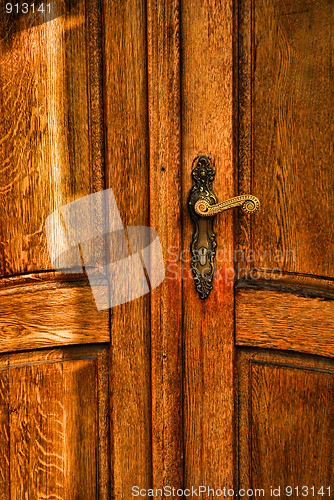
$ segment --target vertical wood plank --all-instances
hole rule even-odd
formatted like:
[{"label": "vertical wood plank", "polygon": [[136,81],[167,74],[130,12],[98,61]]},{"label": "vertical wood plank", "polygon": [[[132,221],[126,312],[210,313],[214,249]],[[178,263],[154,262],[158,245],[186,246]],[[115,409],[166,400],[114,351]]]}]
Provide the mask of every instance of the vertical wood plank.
[{"label": "vertical wood plank", "polygon": [[98,470],[98,475],[99,493],[98,498],[102,500],[109,500],[111,497],[111,464],[110,441],[110,399],[109,376],[109,361],[110,343],[108,347],[99,354],[97,362],[98,376],[97,384],[98,406],[98,453],[99,457]]},{"label": "vertical wood plank", "polygon": [[[243,0],[238,3],[237,34],[237,43],[238,47],[237,58],[238,63],[237,68],[238,95],[237,102],[237,122],[236,130],[238,150],[236,156],[238,168],[238,194],[242,194],[253,193],[252,175],[252,88],[251,84],[252,60],[252,0]],[[252,219],[239,211],[236,215],[237,226],[236,249],[240,249],[245,252],[249,249],[253,249],[252,234]],[[247,263],[238,261],[241,266],[247,266]]]},{"label": "vertical wood plank", "polygon": [[[202,302],[196,291],[191,277],[183,280],[184,336],[184,431],[185,453],[185,485],[208,484],[212,487],[233,486],[234,449],[233,430],[234,403],[233,398],[233,283],[230,270],[233,266],[233,262],[227,251],[225,262],[219,262],[221,278],[215,278],[213,290],[208,299]],[[220,201],[234,196],[233,143],[232,112],[233,107],[232,74],[232,42],[233,24],[232,1],[226,0],[222,2],[192,0],[182,3],[181,15],[182,53],[182,148],[183,192],[182,213],[184,224],[183,249],[189,249],[193,231],[187,208],[187,199],[191,185],[191,173],[193,160],[200,154],[206,154],[211,157],[216,169],[214,188]],[[234,216],[229,212],[218,217],[215,222],[218,250],[233,240],[232,221]],[[191,275],[188,263],[186,277]],[[225,280],[225,270],[229,278]]]},{"label": "vertical wood plank", "polygon": [[10,500],[10,436],[9,413],[9,373],[7,368],[2,368],[0,371],[0,498],[3,500]]},{"label": "vertical wood plank", "polygon": [[65,413],[64,418],[65,432],[64,436],[65,440],[66,459],[65,466],[65,500],[70,500],[74,498],[98,498],[98,476],[97,451],[98,429],[97,396],[97,380],[96,359],[67,361],[63,364],[64,386],[64,403]]},{"label": "vertical wood plank", "polygon": [[[146,33],[146,3],[142,0],[115,2],[111,0],[104,0],[104,9],[105,112],[106,134],[106,178],[107,188],[113,188],[124,226],[130,225],[149,226],[149,219],[148,121],[147,116],[147,56]],[[149,296],[147,295],[126,304],[115,307],[111,310],[111,354],[110,359],[111,373],[110,377],[111,395],[113,474],[113,494],[115,499],[129,499],[133,484],[147,489],[152,483],[150,352],[150,341]]]},{"label": "vertical wood plank", "polygon": [[167,2],[159,0],[148,0],[148,80],[150,151],[150,223],[158,232],[163,251],[166,267],[166,278],[162,285],[151,291],[152,399],[153,486],[161,488],[166,485],[181,487],[183,482],[182,443],[182,314],[181,287],[181,261],[176,256],[181,250],[181,172],[180,159],[181,151],[180,122],[180,36],[179,23],[180,9],[178,0]]}]

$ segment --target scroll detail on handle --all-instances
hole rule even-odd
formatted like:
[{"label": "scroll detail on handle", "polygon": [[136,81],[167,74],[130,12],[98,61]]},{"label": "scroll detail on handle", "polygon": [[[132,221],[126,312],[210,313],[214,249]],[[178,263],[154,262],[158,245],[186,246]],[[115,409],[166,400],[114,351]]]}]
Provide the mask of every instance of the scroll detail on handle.
[{"label": "scroll detail on handle", "polygon": [[252,213],[258,210],[260,204],[258,199],[252,195],[241,195],[226,201],[219,203],[211,185],[215,176],[215,171],[209,158],[205,156],[201,156],[195,160],[195,165],[192,172],[194,184],[190,192],[188,200],[188,204],[191,216],[194,223],[194,231],[191,246],[192,259],[191,264],[193,274],[196,288],[201,298],[203,299],[207,298],[213,287],[214,269],[214,260],[216,252],[216,238],[213,228],[213,222],[216,215],[229,209],[240,206],[245,213]]},{"label": "scroll detail on handle", "polygon": [[251,213],[257,211],[259,207],[259,200],[255,196],[251,195],[240,195],[229,200],[219,203],[212,205],[209,204],[207,200],[203,199],[199,200],[195,203],[194,209],[197,214],[206,217],[217,215],[217,214],[235,207],[241,206],[242,210],[247,213]]}]

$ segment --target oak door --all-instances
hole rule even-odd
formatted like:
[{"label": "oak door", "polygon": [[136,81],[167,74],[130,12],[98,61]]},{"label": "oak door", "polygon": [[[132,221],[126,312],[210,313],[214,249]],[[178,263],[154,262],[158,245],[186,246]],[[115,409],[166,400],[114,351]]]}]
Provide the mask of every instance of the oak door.
[{"label": "oak door", "polygon": [[[19,12],[2,10],[0,31],[1,145],[0,416],[0,498],[132,498],[140,488],[147,497],[152,489],[168,487],[182,490],[185,498],[193,486],[199,497],[209,496],[199,486],[227,495],[263,490],[265,497],[297,498],[306,494],[311,498],[330,498],[333,492],[333,246],[332,93],[332,47],[333,5],[331,1],[225,0],[220,1],[100,0],[62,0],[42,16],[19,5]],[[98,312],[87,275],[54,270],[48,253],[44,223],[49,215],[68,203],[107,188],[112,187],[124,226],[151,226],[157,230],[164,255],[166,277],[162,285],[136,300]],[[260,211],[251,216],[233,210],[219,215],[213,223],[217,239],[216,274],[210,296],[203,301],[196,292],[190,264],[193,227],[187,204],[194,160],[205,153],[216,169],[214,188],[220,202],[247,192],[260,198]],[[100,238],[93,244],[89,261],[97,265],[107,251]],[[102,225],[98,215],[92,224]]]},{"label": "oak door", "polygon": [[[1,2],[0,11],[0,214],[0,458],[0,499],[38,499],[46,498],[77,499],[110,498],[109,338],[109,312],[97,310],[86,275],[53,270],[48,250],[45,229],[46,218],[67,203],[104,188],[103,141],[101,3],[94,1]],[[57,234],[56,244],[63,245],[62,234]],[[95,247],[94,254],[98,256],[100,249]]]},{"label": "oak door", "polygon": [[[332,120],[330,110],[333,104],[332,67],[333,3],[325,1],[285,1],[268,0],[156,2],[124,2],[121,6],[106,2],[106,19],[114,19],[105,28],[106,87],[105,107],[107,127],[106,136],[109,186],[119,186],[118,201],[127,224],[149,224],[157,229],[165,256],[166,280],[142,300],[112,310],[114,491],[116,498],[127,498],[135,484],[147,494],[149,487],[173,486],[186,489],[206,485],[217,490],[262,489],[268,499],[278,493],[284,498],[301,496],[330,497],[333,493],[333,424],[333,215]],[[194,230],[186,202],[192,185],[191,173],[195,159],[202,155],[210,157],[216,171],[213,187],[220,202],[247,192],[258,197],[262,206],[254,216],[232,211],[217,216],[214,225],[217,239],[216,276],[209,298],[201,300],[195,288],[190,266],[190,246]],[[122,165],[122,173],[114,165]]]},{"label": "oak door", "polygon": [[252,190],[261,198],[261,216],[239,220],[237,247],[242,250],[237,258],[241,271],[235,290],[235,338],[237,359],[238,397],[239,480],[241,485],[270,490],[271,486],[281,488],[280,497],[330,498],[333,494],[333,392],[334,316],[333,293],[334,260],[333,231],[334,189],[332,116],[329,110],[333,105],[332,63],[334,6],[332,2],[256,0],[252,2],[242,1],[239,6],[238,123],[238,177],[239,191]]}]

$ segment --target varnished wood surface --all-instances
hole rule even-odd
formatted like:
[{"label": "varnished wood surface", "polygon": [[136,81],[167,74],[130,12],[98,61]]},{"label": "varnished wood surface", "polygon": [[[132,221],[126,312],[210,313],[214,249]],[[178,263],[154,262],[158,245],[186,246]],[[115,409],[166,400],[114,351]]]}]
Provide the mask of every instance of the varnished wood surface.
[{"label": "varnished wood surface", "polygon": [[32,284],[27,284],[20,278],[10,281],[11,287],[0,289],[0,352],[6,352],[61,345],[78,344],[97,342],[106,342],[110,340],[109,327],[109,310],[98,311],[88,281],[58,282],[46,281],[50,276],[45,276],[45,281],[41,275],[39,281],[36,276]]},{"label": "varnished wood surface", "polygon": [[[46,216],[64,204],[105,187],[113,188],[124,225],[152,226],[157,228],[168,267],[171,244],[178,254],[189,249],[193,230],[187,207],[193,161],[200,153],[210,155],[216,169],[215,191],[221,201],[237,194],[233,153],[233,1],[216,2],[141,0],[119,2],[104,0],[104,111],[101,99],[101,29],[99,0],[66,4],[66,15],[27,30],[3,22],[1,30],[0,88],[4,96],[0,121],[4,144],[0,158],[1,262],[2,276],[50,269],[43,226]],[[191,276],[189,262],[176,261],[177,279],[165,283],[149,295],[111,309],[110,391],[111,451],[107,443],[109,395],[106,364],[91,360],[86,350],[65,363],[57,350],[46,352],[44,360],[37,353],[8,355],[14,366],[0,371],[0,426],[5,440],[14,439],[13,450],[5,446],[0,452],[2,491],[9,496],[10,479],[20,492],[26,490],[66,498],[131,498],[131,486],[149,487],[209,484],[213,487],[234,487],[235,446],[233,300],[232,280],[217,279],[208,301],[200,301]],[[333,276],[330,186],[333,180],[326,152],[330,137],[327,112],[330,100],[327,46],[330,3],[297,0],[308,9],[289,13],[277,0],[244,0],[240,1],[239,74],[239,193],[250,192],[261,199],[261,211],[252,218],[240,215],[236,231],[241,246],[261,251],[262,257],[245,266],[276,267],[264,253],[271,246],[290,252],[284,268],[286,272]],[[312,398],[310,411],[303,403],[320,390],[326,418],[330,419],[328,365],[320,363],[313,378],[313,361],[294,378],[296,356],[288,368],[255,365],[251,381],[245,364],[240,369],[240,429],[254,434],[254,456],[248,440],[240,444],[241,479],[247,484],[249,471],[258,482],[265,485],[271,472],[290,479],[300,465],[284,461],[284,452],[276,468],[272,458],[284,439],[290,451],[300,443],[301,456],[308,451],[299,427],[293,439],[280,426],[280,411],[268,403],[272,386],[289,410],[318,423],[327,434],[325,420]],[[26,275],[14,282],[0,281],[2,316],[6,349],[34,348],[61,342],[95,342],[109,339],[106,311],[97,314],[88,286],[79,286],[68,276],[68,284],[41,274],[41,278]],[[237,342],[240,334],[239,313],[243,314],[244,342],[253,343],[254,315],[263,318],[256,337],[263,347],[293,349],[324,354],[328,336],[319,321],[324,297],[297,297],[291,310],[291,290],[278,305],[279,290],[237,290]],[[218,248],[233,247],[233,213],[226,213],[215,220]],[[38,430],[52,437],[42,453],[32,442]],[[105,111],[106,185],[103,181],[103,143],[101,117]],[[41,475],[21,473],[36,462]],[[11,390],[17,401],[13,415],[7,398]],[[46,472],[42,460],[54,454],[54,461]],[[268,453],[262,453],[266,436],[274,444]],[[231,255],[223,263],[223,271],[234,267]],[[328,448],[324,445],[320,459],[329,462]],[[112,477],[106,458],[97,464],[100,456],[112,458]],[[308,431],[315,433],[320,429],[309,422]],[[255,423],[246,413],[251,403]],[[42,414],[50,415],[51,431]],[[279,311],[274,324],[267,321]],[[93,249],[98,258],[104,249]],[[309,345],[310,324],[314,326]],[[258,454],[264,459],[256,466]],[[63,436],[57,431],[61,421]]]},{"label": "varnished wood surface", "polygon": [[[24,14],[8,16],[3,5],[0,14],[0,91],[1,95],[0,124],[1,145],[0,152],[0,231],[1,235],[0,254],[0,275],[5,276],[48,269],[52,267],[48,253],[44,225],[46,218],[56,209],[69,202],[103,188],[103,111],[101,97],[101,33],[100,8],[98,0],[67,2],[63,1],[51,3],[62,14],[43,24],[32,23],[32,17]],[[93,254],[100,255],[103,249],[96,246]],[[102,222],[98,217],[94,221],[95,227]]]},{"label": "varnished wood surface", "polygon": [[[321,486],[325,487],[333,485],[332,451],[334,438],[333,427],[334,362],[320,357],[312,357],[281,352],[276,353],[265,350],[240,349],[238,360],[239,392],[239,488],[264,488],[266,493],[265,498],[272,498],[269,487],[274,486],[283,488],[287,486],[300,487],[299,496],[295,491],[291,498],[301,497],[301,486],[315,486],[317,493]],[[280,498],[289,498],[282,490]],[[325,498],[316,494],[313,498]],[[308,499],[313,496],[309,489]]]},{"label": "varnished wood surface", "polygon": [[[240,214],[239,245],[245,249],[251,249],[256,253],[251,261],[239,261],[242,267],[281,268],[285,271],[328,277],[334,277],[334,258],[333,221],[334,211],[333,129],[333,123],[330,111],[334,106],[332,79],[333,61],[331,56],[332,30],[334,19],[333,3],[325,0],[286,0],[240,0],[239,7],[239,114],[238,120],[239,140],[239,193],[250,192],[259,198],[261,203],[260,211],[252,218]],[[279,262],[270,257],[269,250],[274,254],[276,248],[284,253],[284,258]]]},{"label": "varnished wood surface", "polygon": [[[202,302],[195,288],[189,261],[184,262],[183,287],[184,419],[184,448],[185,486],[209,484],[213,487],[233,487],[234,442],[233,437],[234,414],[233,399],[233,292],[232,281],[217,280],[209,298]],[[188,250],[191,243],[193,228],[187,206],[187,198],[192,185],[191,173],[194,159],[202,153],[210,156],[216,169],[215,190],[222,201],[235,195],[233,157],[233,138],[232,115],[233,93],[232,35],[233,27],[232,2],[228,0],[223,2],[190,0],[181,4],[181,35],[182,129],[182,219],[183,229],[182,250]],[[218,248],[229,242],[233,247],[232,213],[230,212],[216,219],[215,226]],[[228,257],[223,268],[233,268],[233,262]]]},{"label": "varnished wood surface", "polygon": [[1,389],[0,393],[1,423],[0,492],[3,500],[50,497],[69,500],[75,498],[102,498],[106,500],[110,498],[110,484],[108,436],[105,420],[108,416],[107,410],[102,407],[106,402],[101,390],[108,378],[103,368],[107,362],[106,350],[102,347],[91,346],[12,354],[5,354],[0,357],[0,371]]},{"label": "varnished wood surface", "polygon": [[268,269],[256,269],[249,280],[246,269],[241,278],[235,281],[235,288],[247,288],[269,290],[273,290],[291,292],[301,296],[323,297],[326,298],[334,297],[334,278],[324,278],[312,276],[305,274],[291,273],[283,272],[279,269],[268,271]]},{"label": "varnished wood surface", "polygon": [[0,434],[1,438],[0,455],[0,485],[1,495],[4,500],[10,499],[10,457],[9,434],[9,407],[8,403],[9,385],[9,375],[7,370],[0,370]]},{"label": "varnished wood surface", "polygon": [[180,6],[178,0],[167,2],[159,0],[149,0],[148,5],[148,79],[149,130],[150,152],[150,223],[158,232],[164,255],[166,266],[166,278],[163,284],[151,292],[151,349],[152,371],[152,410],[153,486],[157,488],[172,485],[176,488],[182,487],[183,479],[182,392],[182,289],[181,262],[174,249],[181,249],[181,234],[182,230],[181,215],[181,171],[180,156],[181,152],[180,77]]},{"label": "varnished wood surface", "polygon": [[[149,226],[149,179],[148,154],[147,79],[146,12],[145,2],[141,0],[118,2],[108,0],[104,1],[104,17],[105,39],[104,49],[105,81],[104,95],[105,99],[106,146],[106,186],[113,189],[124,226],[130,225]],[[150,312],[149,296],[147,295],[126,304],[111,309],[111,344],[110,363],[112,368],[110,374],[112,434],[113,487],[112,494],[115,499],[130,499],[132,485],[139,485],[143,488],[149,488],[152,483],[150,340]]]},{"label": "varnished wood surface", "polygon": [[36,289],[50,288],[52,284],[56,287],[70,285],[74,283],[80,283],[83,285],[88,285],[88,281],[86,273],[71,273],[55,271],[49,271],[45,272],[39,272],[20,275],[5,277],[0,278],[0,293],[10,294],[11,293],[20,293],[20,289],[37,285]]},{"label": "varnished wood surface", "polygon": [[302,296],[303,290],[297,289],[294,294],[291,288],[289,292],[281,290],[277,286],[275,291],[274,287],[268,290],[245,288],[237,288],[235,302],[236,306],[235,313],[235,340],[237,345],[264,347],[276,349],[284,349],[326,356],[334,357],[334,295],[306,296]]}]

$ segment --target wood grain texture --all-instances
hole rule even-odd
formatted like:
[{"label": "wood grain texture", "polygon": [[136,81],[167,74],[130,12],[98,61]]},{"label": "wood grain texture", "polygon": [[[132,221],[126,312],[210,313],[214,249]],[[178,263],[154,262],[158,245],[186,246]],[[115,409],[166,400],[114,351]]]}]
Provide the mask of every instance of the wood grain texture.
[{"label": "wood grain texture", "polygon": [[299,295],[278,290],[245,289],[239,288],[236,290],[235,305],[235,340],[237,345],[251,346],[290,350],[325,356],[334,357],[334,296],[317,296],[309,297],[300,295],[304,292],[298,289]]},{"label": "wood grain texture", "polygon": [[[98,498],[98,466],[96,458],[98,451],[98,428],[99,420],[97,397],[97,368],[95,359],[88,360],[76,360],[63,364],[63,374],[65,382],[65,389],[66,398],[64,406],[67,410],[65,419],[66,421],[65,448],[67,452],[65,467],[66,491],[75,491],[78,498]],[[85,475],[78,473],[78,463],[80,469],[85,471]]]},{"label": "wood grain texture", "polygon": [[[149,183],[148,152],[146,11],[146,3],[142,0],[118,2],[111,0],[104,0],[104,23],[105,41],[104,45],[105,85],[104,91],[106,134],[106,186],[113,189],[124,226],[132,225],[149,226]],[[111,309],[111,352],[110,356],[111,372],[110,376],[112,428],[113,485],[112,494],[114,498],[129,500],[133,484],[148,489],[152,483],[150,340],[150,309],[149,296],[147,295],[126,304]]]},{"label": "wood grain texture", "polygon": [[10,487],[16,498],[23,498],[28,494],[33,497],[37,498],[42,495],[47,496],[52,494],[57,498],[65,498],[64,483],[64,457],[63,452],[64,424],[62,404],[63,396],[63,389],[61,381],[61,363],[18,367],[13,370],[9,370],[10,386]]},{"label": "wood grain texture", "polygon": [[0,497],[4,499],[10,499],[10,432],[9,409],[9,373],[5,370],[0,370],[0,444],[1,442],[0,451]]},{"label": "wood grain texture", "polygon": [[[333,426],[334,362],[325,358],[257,350],[240,350],[238,358],[239,390],[239,445],[240,487],[263,488],[266,493],[265,498],[270,498],[270,486],[315,486],[317,492],[321,486],[332,486],[333,480],[332,454],[334,437]],[[282,491],[280,497],[288,497]]]},{"label": "wood grain texture", "polygon": [[267,270],[269,269],[254,269],[254,274],[250,279],[247,275],[247,272],[239,274],[241,279],[236,280],[235,285],[236,288],[257,288],[269,290],[290,291],[297,294],[307,296],[322,296],[327,297],[334,296],[334,278],[324,278],[312,276],[306,274],[302,274],[285,272],[279,269]]},{"label": "wood grain texture", "polygon": [[181,179],[180,156],[181,152],[180,121],[180,35],[179,22],[180,10],[178,0],[170,2],[152,0],[148,1],[148,75],[150,162],[150,223],[158,232],[164,255],[166,266],[166,278],[162,285],[151,291],[151,348],[152,370],[152,435],[153,457],[153,487],[172,485],[176,488],[182,487],[183,480],[182,393],[182,334],[181,261],[177,255],[181,247]]},{"label": "wood grain texture", "polygon": [[[0,223],[1,242],[0,247],[0,275],[5,276],[48,269],[52,267],[49,257],[44,229],[44,223],[49,214],[66,203],[103,188],[103,115],[101,85],[101,23],[99,19],[100,8],[98,0],[68,2],[63,0],[51,3],[57,11],[53,13],[51,21],[40,24],[32,22],[32,17],[24,14],[9,16],[3,8],[0,14],[0,89],[2,97],[0,115],[1,148],[0,153],[0,210],[1,214]],[[96,245],[93,252],[101,254],[104,250]],[[97,217],[93,224],[101,224],[102,220]]]},{"label": "wood grain texture", "polygon": [[[334,105],[332,80],[333,62],[331,57],[334,15],[333,3],[325,0],[314,2],[310,0],[288,0],[284,2],[273,0],[241,0],[239,13],[239,192],[249,192],[259,197],[261,204],[260,212],[251,218],[240,215],[239,244],[241,248],[255,250],[255,255],[251,262],[241,262],[247,268],[256,267],[273,269],[279,267],[286,271],[329,277],[334,277],[334,245],[332,223],[334,214],[332,152],[333,125],[329,111]],[[283,252],[284,258],[276,262],[274,256],[277,249]]]},{"label": "wood grain texture", "polygon": [[87,281],[65,283],[61,282],[43,282],[43,277],[30,285],[15,283],[20,280],[14,280],[10,282],[15,286],[0,289],[0,352],[5,352],[61,345],[78,344],[97,342],[106,342],[110,340],[109,327],[109,310],[99,311],[97,310],[90,286]]},{"label": "wood grain texture", "polygon": [[[214,287],[208,299],[202,301],[195,289],[189,262],[184,265],[183,282],[184,416],[184,447],[185,486],[208,484],[212,487],[233,487],[234,443],[233,431],[234,419],[233,392],[233,288],[231,280],[214,280]],[[190,248],[193,229],[187,205],[187,200],[192,184],[191,173],[194,159],[201,154],[210,156],[216,169],[214,188],[221,202],[235,195],[233,161],[233,132],[232,121],[233,99],[233,22],[232,1],[226,0],[221,2],[192,0],[181,3],[181,22],[182,128],[182,211],[183,231],[182,250]],[[228,212],[215,221],[218,249],[228,242],[233,246],[232,213]],[[223,271],[233,268],[233,261],[227,257]]]},{"label": "wood grain texture", "polygon": [[334,299],[334,279],[322,279],[304,275],[300,275],[292,273],[275,273],[273,279],[268,279],[268,273],[265,272],[259,273],[256,279],[245,279],[237,280],[235,284],[235,288],[237,291],[247,289],[269,291],[275,291],[279,293],[291,293],[297,296],[320,298],[329,300]]},{"label": "wood grain texture", "polygon": [[[106,500],[110,498],[110,489],[106,490],[103,485],[110,484],[109,459],[109,453],[99,453],[102,449],[98,442],[102,437],[107,447],[109,436],[99,432],[99,426],[106,428],[104,419],[108,417],[108,411],[98,412],[102,401],[99,387],[109,380],[101,368],[100,358],[107,362],[104,347],[91,345],[87,347],[80,347],[14,354],[8,354],[0,356],[0,372],[1,380],[7,379],[7,383],[2,385],[1,400],[6,402],[2,416],[8,416],[8,434],[0,434],[7,439],[2,440],[1,471],[7,470],[7,479],[5,487],[1,492],[1,497],[5,500],[13,498],[54,498],[68,500],[75,498],[102,498]],[[101,477],[98,471],[99,467],[108,478]]]},{"label": "wood grain texture", "polygon": [[[110,349],[110,343],[98,355],[96,369],[98,374],[97,381],[97,390],[98,398],[97,417],[98,439],[98,455],[100,458],[98,466],[98,472],[99,498],[107,500],[111,497],[112,475],[112,469],[110,443],[110,398],[109,375],[110,365],[109,367]],[[88,353],[90,346],[86,346]]]}]

